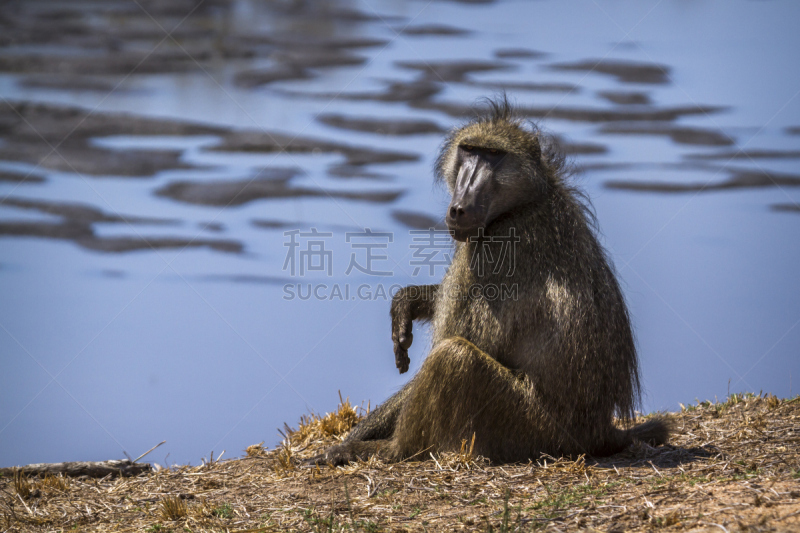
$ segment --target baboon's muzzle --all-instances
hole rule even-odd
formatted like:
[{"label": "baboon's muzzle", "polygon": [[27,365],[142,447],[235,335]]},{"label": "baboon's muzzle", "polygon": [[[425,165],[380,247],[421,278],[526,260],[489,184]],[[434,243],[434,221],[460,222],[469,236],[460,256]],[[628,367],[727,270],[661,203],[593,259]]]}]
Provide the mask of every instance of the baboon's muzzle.
[{"label": "baboon's muzzle", "polygon": [[446,224],[456,240],[463,242],[474,236],[478,236],[478,231],[486,225],[491,192],[493,171],[490,164],[478,155],[470,155],[469,157],[465,157],[458,174],[452,199],[447,211]]}]

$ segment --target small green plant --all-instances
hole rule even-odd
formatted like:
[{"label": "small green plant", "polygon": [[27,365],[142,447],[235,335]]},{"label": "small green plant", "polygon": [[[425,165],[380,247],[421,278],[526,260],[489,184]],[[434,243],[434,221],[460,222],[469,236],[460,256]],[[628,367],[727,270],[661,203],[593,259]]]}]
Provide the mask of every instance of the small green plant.
[{"label": "small green plant", "polygon": [[310,526],[312,531],[316,533],[324,533],[322,532],[330,533],[336,530],[341,530],[340,526],[336,524],[336,518],[333,511],[333,507],[332,505],[330,516],[326,517],[319,517],[314,509],[307,509],[304,511],[303,518],[308,525]]},{"label": "small green plant", "polygon": [[334,507],[332,504],[330,515],[326,517],[319,515],[314,507],[303,511],[303,519],[310,527],[312,532],[319,533],[331,533],[335,531],[361,531],[369,533],[376,533],[382,530],[378,523],[367,520],[356,520],[354,514],[348,488],[346,482],[344,484],[345,495],[348,508],[349,521],[340,521],[334,513]]},{"label": "small green plant", "polygon": [[563,511],[573,506],[581,504],[587,497],[598,497],[604,495],[607,489],[604,487],[594,487],[588,483],[586,483],[558,492],[553,492],[546,484],[544,487],[548,495],[542,499],[537,501],[525,510],[540,511],[543,518],[556,518]]},{"label": "small green plant", "polygon": [[167,530],[164,530],[161,524],[154,524],[144,530],[148,533],[158,533]]},{"label": "small green plant", "polygon": [[[523,510],[521,505],[517,507],[517,515],[513,525],[511,522],[511,510],[509,507],[510,489],[506,489],[504,496],[502,517],[499,529],[495,530],[493,526],[487,521],[486,528],[487,533],[509,533],[513,531],[520,531],[523,529],[522,516],[521,512]],[[471,519],[468,523],[461,520],[468,525],[471,525]]]},{"label": "small green plant", "polygon": [[233,508],[230,504],[226,503],[220,506],[213,509],[212,512],[213,515],[219,518],[228,519],[232,518],[234,514]]}]

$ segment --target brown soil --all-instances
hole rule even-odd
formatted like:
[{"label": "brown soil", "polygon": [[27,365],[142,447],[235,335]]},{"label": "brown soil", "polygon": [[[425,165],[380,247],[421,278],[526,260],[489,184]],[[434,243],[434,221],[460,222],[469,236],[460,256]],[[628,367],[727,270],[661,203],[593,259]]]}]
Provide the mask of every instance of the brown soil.
[{"label": "brown soil", "polygon": [[675,434],[671,444],[656,448],[638,444],[622,453],[604,459],[540,457],[526,464],[492,465],[470,454],[468,443],[460,453],[426,454],[397,465],[373,460],[344,467],[305,468],[300,463],[333,443],[358,420],[355,412],[346,401],[337,412],[321,417],[305,417],[280,448],[268,452],[260,445],[249,446],[243,458],[221,461],[208,460],[201,466],[177,467],[129,478],[84,479],[0,477],[0,525],[8,531],[146,531],[150,532],[383,531],[524,531],[546,529],[557,531],[797,531],[800,526],[800,458],[798,454],[800,397],[782,401],[773,396],[733,395],[724,403],[703,402],[674,414]]}]

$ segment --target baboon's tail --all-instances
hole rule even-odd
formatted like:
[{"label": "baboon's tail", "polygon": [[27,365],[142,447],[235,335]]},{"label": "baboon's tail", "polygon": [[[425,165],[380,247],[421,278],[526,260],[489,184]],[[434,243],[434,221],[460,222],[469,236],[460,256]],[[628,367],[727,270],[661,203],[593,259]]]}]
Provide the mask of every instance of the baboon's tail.
[{"label": "baboon's tail", "polygon": [[667,417],[663,416],[657,416],[641,424],[635,426],[625,431],[625,435],[626,445],[629,445],[636,441],[644,442],[652,446],[666,444],[673,429],[671,420]]}]

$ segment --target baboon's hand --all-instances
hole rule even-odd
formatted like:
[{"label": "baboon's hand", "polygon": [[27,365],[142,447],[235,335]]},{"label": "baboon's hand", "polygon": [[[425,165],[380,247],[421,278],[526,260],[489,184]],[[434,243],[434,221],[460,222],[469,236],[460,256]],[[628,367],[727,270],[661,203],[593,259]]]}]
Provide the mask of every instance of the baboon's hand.
[{"label": "baboon's hand", "polygon": [[413,334],[409,332],[406,336],[401,337],[401,341],[394,341],[394,349],[396,365],[401,374],[407,372],[409,368],[410,360],[407,350],[410,346],[413,340]]},{"label": "baboon's hand", "polygon": [[403,291],[399,291],[393,299],[391,307],[392,331],[392,336],[396,365],[401,374],[409,370],[410,359],[407,351],[413,342],[412,325],[412,318],[410,302],[404,296]]}]

